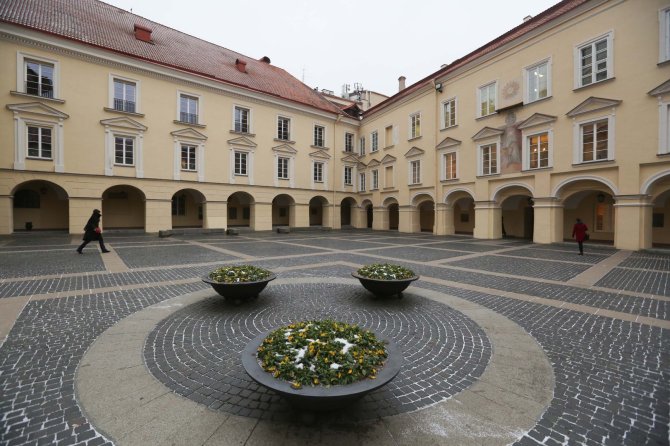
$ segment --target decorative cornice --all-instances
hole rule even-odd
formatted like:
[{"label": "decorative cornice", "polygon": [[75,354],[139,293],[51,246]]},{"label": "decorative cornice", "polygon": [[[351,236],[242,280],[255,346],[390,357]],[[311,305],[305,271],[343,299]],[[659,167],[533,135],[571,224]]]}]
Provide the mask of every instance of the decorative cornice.
[{"label": "decorative cornice", "polygon": [[504,132],[503,130],[490,127],[485,127],[471,137],[474,141],[488,138],[495,137],[502,135]]},{"label": "decorative cornice", "polygon": [[101,120],[100,123],[105,126],[115,127],[122,128],[145,131],[149,128],[148,127],[134,120],[127,117],[116,117],[118,118],[113,118]]},{"label": "decorative cornice", "polygon": [[461,144],[461,141],[450,137],[447,137],[439,143],[436,147],[436,149],[444,149],[453,147],[457,146]]},{"label": "decorative cornice", "polygon": [[648,92],[649,95],[654,96],[659,96],[665,94],[670,93],[670,80],[668,80]]},{"label": "decorative cornice", "polygon": [[594,97],[592,96],[585,100],[577,106],[565,114],[570,117],[575,117],[583,114],[597,111],[618,106],[623,100],[619,100],[611,99]]},{"label": "decorative cornice", "polygon": [[201,133],[196,130],[191,128],[184,129],[175,131],[169,133],[176,138],[187,138],[199,140],[207,140],[207,136]]},{"label": "decorative cornice", "polygon": [[414,146],[403,155],[407,158],[419,156],[426,154],[424,150]]},{"label": "decorative cornice", "polygon": [[8,110],[19,113],[27,113],[56,118],[63,119],[69,118],[70,116],[54,108],[39,102],[31,102],[29,103],[9,104],[5,105]]},{"label": "decorative cornice", "polygon": [[525,120],[518,124],[517,128],[521,129],[525,129],[531,127],[541,125],[546,125],[554,122],[557,120],[557,116],[548,115],[539,113],[535,113]]}]

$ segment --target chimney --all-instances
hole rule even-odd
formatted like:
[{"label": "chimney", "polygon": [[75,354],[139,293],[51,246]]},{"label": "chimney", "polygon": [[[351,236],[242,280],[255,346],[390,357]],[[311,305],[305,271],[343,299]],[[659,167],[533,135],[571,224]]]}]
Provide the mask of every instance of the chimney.
[{"label": "chimney", "polygon": [[145,26],[139,24],[135,24],[134,27],[135,38],[142,41],[151,43],[152,41],[151,39],[152,29],[149,28]]},{"label": "chimney", "polygon": [[405,76],[401,76],[398,78],[399,84],[399,91],[401,91],[405,89],[405,82],[406,78]]},{"label": "chimney", "polygon": [[527,15],[527,16],[523,18],[523,22],[526,22],[532,19],[534,17],[531,15]]},{"label": "chimney", "polygon": [[265,63],[270,64],[271,62],[270,58],[266,56],[265,56],[260,59],[260,61],[261,61]]},{"label": "chimney", "polygon": [[238,58],[237,60],[236,58],[236,67],[238,70],[239,71],[243,73],[246,73],[246,62]]}]

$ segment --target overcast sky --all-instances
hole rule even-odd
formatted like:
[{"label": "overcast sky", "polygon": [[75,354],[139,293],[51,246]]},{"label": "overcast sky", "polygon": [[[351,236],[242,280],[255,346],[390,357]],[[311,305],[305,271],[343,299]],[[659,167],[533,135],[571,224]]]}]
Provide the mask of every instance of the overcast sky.
[{"label": "overcast sky", "polygon": [[256,59],[268,55],[274,65],[281,67],[311,87],[332,90],[339,96],[344,84],[360,83],[366,89],[389,95],[398,92],[398,76],[404,75],[408,86],[439,69],[442,64],[452,62],[520,24],[527,15],[536,15],[559,1],[555,0],[319,0],[249,0],[245,1],[181,0],[103,0],[109,3],[144,17]]}]

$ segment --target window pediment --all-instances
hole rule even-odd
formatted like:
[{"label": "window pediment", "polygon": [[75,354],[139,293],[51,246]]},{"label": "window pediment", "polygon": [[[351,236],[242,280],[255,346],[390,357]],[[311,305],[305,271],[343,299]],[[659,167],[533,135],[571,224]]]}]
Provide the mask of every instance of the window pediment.
[{"label": "window pediment", "polygon": [[365,163],[359,162],[358,162],[357,166],[356,166],[359,171],[365,170],[367,167]]},{"label": "window pediment", "polygon": [[523,129],[540,125],[546,125],[554,122],[557,120],[557,116],[548,115],[539,113],[535,113],[525,120],[520,123],[516,128]]},{"label": "window pediment", "polygon": [[55,118],[62,119],[66,119],[70,116],[54,108],[44,104],[37,102],[30,102],[32,103],[8,104],[6,106],[7,109],[14,112],[21,113],[31,114]]},{"label": "window pediment", "polygon": [[290,155],[294,155],[298,153],[298,151],[294,148],[288,144],[281,144],[281,145],[273,147],[272,150],[273,152],[278,153]]},{"label": "window pediment", "polygon": [[349,163],[358,164],[359,162],[358,158],[352,155],[348,155],[340,159],[344,163]]},{"label": "window pediment", "polygon": [[370,161],[367,166],[370,167],[376,167],[380,165],[381,164],[379,160],[374,159]]},{"label": "window pediment", "polygon": [[197,140],[203,140],[201,141],[207,140],[208,137],[194,129],[190,128],[185,129],[171,132],[171,133],[175,138],[185,138]]},{"label": "window pediment", "polygon": [[462,141],[449,137],[447,137],[436,146],[436,149],[444,149],[449,148],[460,145]]},{"label": "window pediment", "polygon": [[257,146],[258,145],[251,140],[246,137],[238,137],[228,140],[227,142],[231,145],[239,146],[249,148],[256,148]]},{"label": "window pediment", "polygon": [[500,129],[489,127],[484,127],[471,138],[474,140],[478,140],[496,137],[501,135],[505,132]]},{"label": "window pediment", "polygon": [[388,164],[392,163],[396,161],[396,157],[387,154],[387,155],[382,158],[381,163],[384,164]]},{"label": "window pediment", "polygon": [[407,152],[403,155],[407,158],[409,158],[423,155],[425,152],[424,150],[414,146]]},{"label": "window pediment", "polygon": [[567,116],[572,117],[617,106],[623,101],[621,100],[610,99],[604,98],[598,98],[592,96],[587,99],[567,113]]},{"label": "window pediment", "polygon": [[670,93],[670,80],[668,80],[663,83],[655,88],[648,92],[649,95],[654,96],[659,96],[665,94]]},{"label": "window pediment", "polygon": [[312,152],[308,155],[312,158],[317,159],[326,160],[330,159],[330,155],[326,152],[322,150],[319,150]]},{"label": "window pediment", "polygon": [[107,126],[124,129],[138,131],[146,131],[148,127],[132,119],[125,117],[117,117],[119,118],[114,118],[102,120],[100,122],[102,125]]}]

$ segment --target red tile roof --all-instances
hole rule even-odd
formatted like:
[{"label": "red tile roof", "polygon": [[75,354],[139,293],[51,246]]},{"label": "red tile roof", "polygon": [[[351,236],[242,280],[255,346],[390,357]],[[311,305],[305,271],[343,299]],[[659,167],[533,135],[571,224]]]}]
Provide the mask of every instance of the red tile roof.
[{"label": "red tile roof", "polygon": [[[316,92],[282,69],[264,62],[254,59],[149,20],[113,6],[96,0],[1,0],[0,5],[0,22],[10,23],[50,34],[165,66],[192,73],[224,83],[231,84],[320,109],[332,113],[339,114],[340,110]],[[135,38],[135,24],[151,29],[152,44]],[[236,67],[236,59],[246,62],[246,73],[239,71]]]},{"label": "red tile roof", "polygon": [[376,112],[421,89],[426,85],[443,76],[487,54],[492,52],[539,27],[544,25],[556,19],[590,0],[563,0],[532,18],[507,32],[481,47],[413,84],[382,102],[364,112],[364,118]]}]

